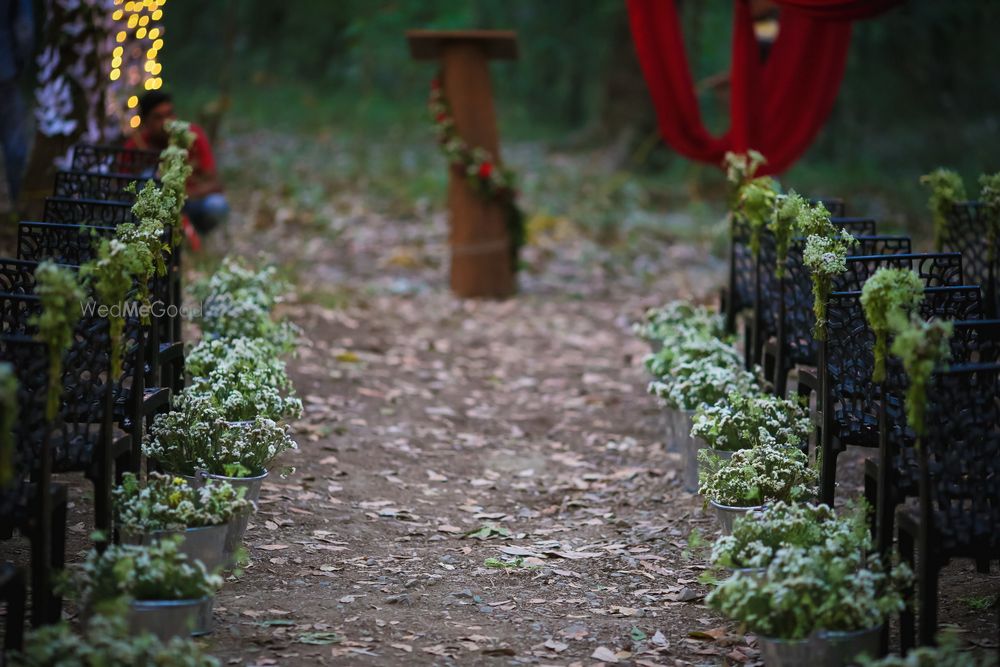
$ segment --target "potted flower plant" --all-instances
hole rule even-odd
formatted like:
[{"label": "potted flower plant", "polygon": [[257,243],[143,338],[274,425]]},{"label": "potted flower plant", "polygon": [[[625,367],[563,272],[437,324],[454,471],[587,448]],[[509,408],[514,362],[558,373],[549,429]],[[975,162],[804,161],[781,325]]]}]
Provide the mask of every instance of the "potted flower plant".
[{"label": "potted flower plant", "polygon": [[302,403],[296,396],[284,364],[267,341],[247,338],[202,340],[185,359],[185,371],[190,381],[183,394],[210,396],[226,420],[232,422],[248,422],[260,417],[276,421],[299,417],[302,411]]},{"label": "potted flower plant", "polygon": [[720,315],[704,307],[679,300],[674,300],[661,307],[647,310],[642,321],[633,325],[633,331],[650,345],[654,353],[666,347],[674,340],[697,335],[720,338],[724,335],[723,322]]},{"label": "potted flower plant", "polygon": [[842,665],[855,664],[861,654],[875,657],[878,653],[881,627],[891,614],[903,609],[903,600],[900,592],[911,574],[905,566],[899,566],[890,573],[883,568],[878,557],[857,550],[847,553],[821,545],[808,548],[783,548],[778,550],[763,577],[739,572],[720,584],[706,599],[707,603],[727,616],[746,625],[749,630],[757,634],[762,655],[768,667],[782,667],[805,664]]},{"label": "potted flower plant", "polygon": [[270,265],[255,269],[240,258],[225,257],[220,268],[208,278],[192,285],[192,292],[203,305],[197,321],[206,339],[250,338],[266,342],[275,350],[283,353],[292,352],[301,332],[294,324],[286,320],[275,320],[272,312],[289,288],[289,283],[277,278],[277,269]]},{"label": "potted flower plant", "polygon": [[98,665],[140,667],[158,667],[166,665],[173,667],[219,667],[219,661],[203,653],[198,644],[187,638],[175,637],[164,643],[154,634],[130,632],[122,617],[114,615],[95,615],[86,622],[82,635],[76,634],[67,622],[42,626],[28,634],[23,649],[9,655],[11,667],[36,667]]},{"label": "potted flower plant", "polygon": [[[288,432],[288,427],[261,416],[244,424],[234,424],[226,420],[224,414],[211,396],[184,391],[179,396],[171,412],[156,417],[150,431],[150,437],[143,447],[144,453],[158,462],[164,470],[183,478],[194,487],[209,479],[224,481],[241,490],[244,498],[256,507],[262,483],[269,473],[269,467],[280,454],[297,447]],[[235,554],[241,545],[251,510],[241,510],[231,521],[225,545],[228,554]]]},{"label": "potted flower plant", "polygon": [[153,472],[143,486],[131,472],[126,474],[121,485],[114,490],[114,497],[117,522],[122,542],[129,544],[150,544],[171,536],[178,536],[180,540],[179,549],[192,560],[201,561],[209,572],[215,572],[227,563],[226,537],[230,529],[230,522],[249,509],[251,503],[243,498],[244,489],[237,490],[226,481],[210,480],[197,488],[192,487],[185,479]]},{"label": "potted flower plant", "polygon": [[711,559],[714,566],[747,572],[764,572],[781,548],[807,548],[824,545],[843,553],[870,549],[870,536],[865,520],[865,507],[863,503],[855,506],[840,518],[827,504],[789,503],[779,501],[764,508],[752,518],[745,515],[734,518],[731,534],[722,536],[713,545]]},{"label": "potted flower plant", "polygon": [[696,409],[690,434],[704,441],[714,454],[727,457],[736,450],[750,448],[766,442],[784,446],[804,448],[812,428],[806,409],[796,401],[777,397],[771,394],[736,391],[712,404],[703,404]]},{"label": "potted flower plant", "polygon": [[733,521],[737,516],[762,509],[765,503],[804,501],[816,496],[818,474],[809,466],[807,455],[796,447],[783,446],[773,442],[765,442],[755,447],[734,452],[730,458],[723,459],[706,450],[699,451],[699,462],[701,466],[699,491],[716,511],[724,534],[730,534]]},{"label": "potted flower plant", "polygon": [[147,546],[127,545],[111,545],[102,552],[92,549],[78,571],[76,582],[86,616],[118,611],[123,603],[127,605],[127,618],[131,632],[149,632],[166,641],[172,637],[205,634],[211,631],[211,612],[215,592],[222,584],[221,578],[208,572],[201,562],[190,560],[178,547],[179,538],[165,539]]}]

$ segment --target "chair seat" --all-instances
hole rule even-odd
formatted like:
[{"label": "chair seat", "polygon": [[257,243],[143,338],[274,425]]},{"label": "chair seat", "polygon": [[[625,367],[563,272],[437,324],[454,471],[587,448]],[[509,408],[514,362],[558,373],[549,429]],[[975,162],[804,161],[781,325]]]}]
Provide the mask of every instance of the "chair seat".
[{"label": "chair seat", "polygon": [[160,365],[174,363],[183,360],[183,342],[178,341],[174,342],[165,342],[159,344],[159,361]]},{"label": "chair seat", "polygon": [[[94,451],[97,445],[98,435],[96,433],[87,436],[78,435],[68,443],[62,442],[54,449],[53,458],[53,472],[59,473],[70,472],[86,472],[94,462]],[[111,458],[115,459],[130,451],[132,437],[129,433],[116,429],[113,433],[111,439]]]},{"label": "chair seat", "polygon": [[[934,514],[935,531],[933,535],[928,536],[928,542],[934,545],[934,550],[944,558],[956,557],[993,560],[1000,559],[1000,532],[995,529],[985,517],[973,517],[968,512],[950,513],[946,510],[937,509]],[[912,506],[902,506],[897,509],[897,524],[900,531],[904,531],[913,536],[919,536],[921,528],[920,508]]]}]

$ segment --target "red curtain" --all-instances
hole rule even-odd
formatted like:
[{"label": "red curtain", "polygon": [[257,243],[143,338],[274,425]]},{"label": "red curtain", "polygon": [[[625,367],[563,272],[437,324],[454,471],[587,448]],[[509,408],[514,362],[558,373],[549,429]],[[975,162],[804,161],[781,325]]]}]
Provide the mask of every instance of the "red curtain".
[{"label": "red curtain", "polygon": [[821,127],[833,106],[845,68],[852,19],[873,15],[897,4],[901,0],[774,0],[781,8],[779,34],[766,61],[762,63],[748,0],[736,0],[732,50],[730,117],[730,129],[722,137],[712,137],[702,122],[674,0],[627,0],[633,40],[657,113],[659,128],[665,141],[691,159],[720,165],[727,150],[741,153],[755,148],[769,160],[759,173],[777,173],[785,170],[804,152]]}]

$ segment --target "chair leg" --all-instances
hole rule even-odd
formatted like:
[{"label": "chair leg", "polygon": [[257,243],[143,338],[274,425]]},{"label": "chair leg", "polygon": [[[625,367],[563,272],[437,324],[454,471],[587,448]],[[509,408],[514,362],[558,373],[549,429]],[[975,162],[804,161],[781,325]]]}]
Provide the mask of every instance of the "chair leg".
[{"label": "chair leg", "polygon": [[921,646],[935,646],[935,636],[937,629],[938,581],[940,568],[926,544],[921,544],[921,550],[918,575],[919,595],[918,640]]},{"label": "chair leg", "polygon": [[52,546],[51,542],[54,523],[52,513],[45,511],[40,511],[30,530],[31,550],[31,622],[33,627],[40,627],[54,621],[51,605],[52,601],[52,575],[50,567],[52,556]]},{"label": "chair leg", "polygon": [[[910,651],[915,645],[915,623],[913,586],[909,584],[903,592],[905,606],[900,615],[900,652],[904,655]],[[907,564],[912,571],[916,572],[915,565],[914,536],[900,526],[898,533],[898,540],[900,556],[900,561]]]},{"label": "chair leg", "polygon": [[[53,506],[52,519],[50,528],[51,534],[50,568],[53,573],[61,573],[65,565],[66,535],[68,506],[64,488],[59,488],[57,497],[53,499]],[[51,622],[57,622],[61,619],[62,601],[62,596],[53,589],[50,596],[50,604],[52,612]]]},{"label": "chair leg", "polygon": [[24,575],[20,570],[16,570],[7,585],[5,630],[4,647],[5,652],[22,650],[23,645],[26,595]]},{"label": "chair leg", "polygon": [[877,542],[878,510],[878,482],[866,471],[864,478],[864,496],[867,506],[867,515],[870,533],[873,542]]},{"label": "chair leg", "polygon": [[90,471],[88,475],[94,487],[94,512],[95,530],[103,534],[103,538],[95,545],[100,550],[107,546],[111,536],[110,532],[112,525],[112,492],[111,486],[112,472],[104,470]]},{"label": "chair leg", "polygon": [[833,507],[835,500],[836,467],[839,450],[833,447],[826,434],[822,434],[819,451],[820,459],[820,502]]}]

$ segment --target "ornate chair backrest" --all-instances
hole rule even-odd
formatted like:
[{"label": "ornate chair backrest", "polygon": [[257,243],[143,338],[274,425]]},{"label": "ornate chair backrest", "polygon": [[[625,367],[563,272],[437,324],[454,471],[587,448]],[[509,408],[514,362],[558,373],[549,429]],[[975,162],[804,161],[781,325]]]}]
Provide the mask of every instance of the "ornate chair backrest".
[{"label": "ornate chair backrest", "polygon": [[942,240],[942,250],[959,252],[963,255],[967,279],[971,282],[982,286],[986,303],[988,317],[1000,317],[1000,289],[997,284],[1000,279],[1000,237],[994,240],[994,247],[990,248],[988,241],[990,237],[991,213],[989,207],[978,201],[968,201],[954,204],[948,217],[948,222]]},{"label": "ornate chair backrest", "polygon": [[120,224],[128,222],[137,222],[130,203],[121,201],[110,201],[65,197],[46,197],[44,205],[43,221],[66,224],[93,225],[114,227]]},{"label": "ornate chair backrest", "polygon": [[133,203],[136,195],[124,189],[131,183],[136,182],[138,189],[142,187],[144,182],[131,175],[70,170],[60,170],[56,172],[53,194],[57,197]]},{"label": "ornate chair backrest", "polygon": [[926,287],[964,285],[961,253],[909,253],[902,254],[866,254],[847,257],[847,270],[833,281],[835,291],[860,291],[867,280],[880,268],[889,268],[908,269],[916,272]]},{"label": "ornate chair backrest", "polygon": [[919,446],[921,511],[925,524],[945,550],[960,545],[972,545],[994,550],[1000,546],[1000,471],[1000,363],[960,364],[934,374],[927,393],[926,434],[921,438]]},{"label": "ornate chair backrest", "polygon": [[20,221],[18,225],[17,255],[19,259],[37,261],[49,260],[64,264],[81,265],[95,257],[95,238],[109,238],[114,236],[115,227]]},{"label": "ornate chair backrest", "polygon": [[132,174],[136,176],[151,177],[156,174],[159,163],[159,153],[155,151],[132,149],[104,145],[84,144],[77,144],[74,148],[71,166],[73,170],[105,173]]}]

